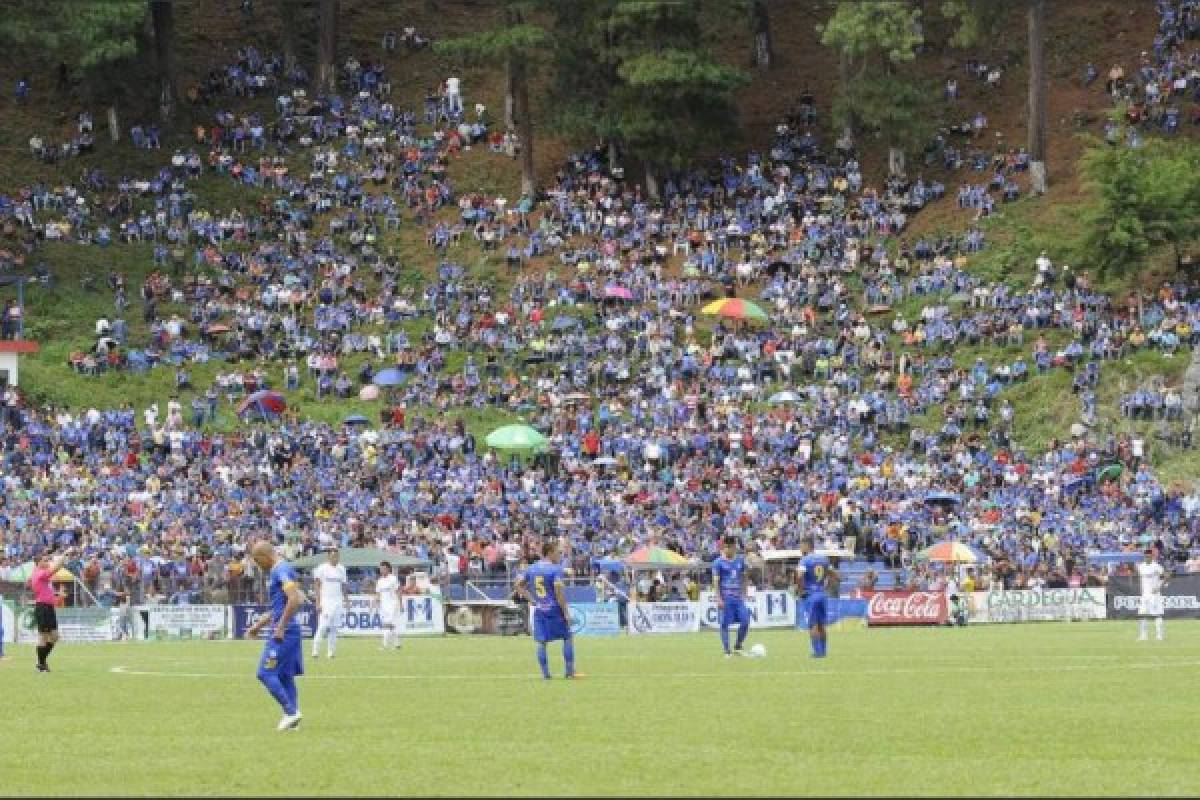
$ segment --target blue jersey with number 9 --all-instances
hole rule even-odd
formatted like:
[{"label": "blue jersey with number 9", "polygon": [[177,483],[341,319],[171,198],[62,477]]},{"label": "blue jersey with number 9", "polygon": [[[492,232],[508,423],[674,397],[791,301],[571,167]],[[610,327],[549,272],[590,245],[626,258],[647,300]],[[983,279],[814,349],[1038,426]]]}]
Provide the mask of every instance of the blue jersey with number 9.
[{"label": "blue jersey with number 9", "polygon": [[802,561],[802,565],[804,577],[804,588],[810,595],[816,593],[824,594],[826,590],[825,585],[829,562],[825,556],[808,555]]}]

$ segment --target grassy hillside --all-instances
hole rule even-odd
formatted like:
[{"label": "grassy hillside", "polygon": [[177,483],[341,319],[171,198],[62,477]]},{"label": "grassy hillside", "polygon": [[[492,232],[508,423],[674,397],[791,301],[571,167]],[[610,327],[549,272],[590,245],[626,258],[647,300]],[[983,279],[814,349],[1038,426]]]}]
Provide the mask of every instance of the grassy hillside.
[{"label": "grassy hillside", "polygon": [[[987,226],[990,246],[967,266],[990,279],[1021,283],[1031,277],[1034,257],[1045,248],[1056,261],[1073,260],[1078,252],[1079,211],[1094,201],[1081,186],[1073,166],[1084,144],[1072,115],[1081,109],[1099,119],[1109,104],[1100,87],[1082,88],[1083,65],[1127,64],[1153,38],[1155,15],[1152,1],[1049,4],[1049,157],[1053,186],[1049,196],[1005,206]],[[24,363],[21,383],[35,400],[69,406],[162,403],[172,392],[173,370],[161,368],[141,376],[123,373],[91,378],[77,376],[65,366],[70,353],[91,343],[94,319],[112,314],[112,297],[103,284],[110,268],[123,272],[134,289],[152,268],[150,247],[115,245],[107,249],[51,244],[29,260],[50,265],[58,285],[26,289],[28,336],[42,343],[42,352]],[[33,132],[54,137],[71,126],[71,115],[85,100],[78,90],[62,96],[45,79],[35,78],[33,102],[17,108],[8,91],[0,95],[0,192],[38,180],[55,183],[97,166],[112,175],[145,174],[162,164],[173,147],[191,144],[191,127],[231,101],[223,100],[211,108],[182,107],[159,152],[133,150],[126,140],[113,145],[102,134],[95,153],[61,167],[47,167],[28,157],[26,143]],[[938,105],[938,124],[959,123],[981,108],[987,112],[995,145],[1024,141],[1023,17],[1015,7],[1003,21],[1003,39],[967,53],[945,46],[947,32],[931,21],[927,49],[917,64],[935,96],[946,76],[959,76],[961,100]],[[805,88],[815,92],[825,136],[836,71],[829,52],[819,45],[814,24],[828,15],[830,2],[772,2],[771,7],[776,63],[771,71],[758,74],[739,99],[744,140],[729,143],[730,154],[767,146],[774,124],[795,105]],[[272,1],[258,0],[253,21],[244,22],[234,0],[194,0],[177,4],[178,57],[182,87],[200,79],[209,68],[230,61],[238,45],[255,44],[266,53],[278,48],[279,26]],[[380,59],[380,33],[412,24],[423,33],[442,38],[476,30],[492,21],[498,9],[491,3],[442,0],[437,3],[343,0],[341,54]],[[418,106],[426,88],[453,72],[462,76],[466,103],[483,102],[498,115],[503,107],[503,71],[496,65],[463,65],[429,51],[399,52],[387,56],[397,106]],[[1058,369],[1005,394],[1017,408],[1019,443],[1037,449],[1078,419],[1078,403],[1069,390],[1069,377]],[[1125,362],[1106,365],[1100,394],[1102,424],[1116,430],[1131,429],[1118,413],[1114,402],[1125,387],[1157,375],[1177,384],[1187,356],[1140,355]],[[514,162],[477,148],[453,160],[448,171],[456,188],[517,196],[518,175]],[[384,236],[378,249],[399,253],[413,283],[419,283],[437,263],[416,228],[411,223]],[[125,125],[153,120],[153,98],[136,88],[151,86],[152,62],[148,56],[128,66],[131,88],[119,102]],[[259,194],[216,177],[207,177],[194,188],[202,206],[219,209],[253,206]],[[317,401],[310,386],[295,397],[300,414],[334,422],[353,412],[375,418],[379,404]],[[467,236],[452,256],[474,273],[507,288],[499,256],[485,254]],[[917,216],[911,234],[964,228],[970,214],[955,207],[952,197]],[[748,65],[750,35],[739,19],[718,31],[718,49],[730,63]],[[997,92],[966,78],[961,67],[968,57],[1009,64]],[[537,143],[538,172],[547,179],[570,149],[570,143],[545,135]],[[956,361],[968,365],[977,356],[1012,359],[1018,351],[983,347],[957,351]],[[868,177],[878,178],[884,157],[880,142],[864,141]],[[136,302],[127,314],[133,343],[143,343],[148,335]],[[193,383],[204,389],[223,364],[193,365]],[[1103,288],[1117,292],[1155,275],[1162,265],[1152,262],[1136,281],[1109,281]],[[1183,473],[1186,456],[1165,452],[1155,454],[1163,467]],[[938,165],[914,170],[954,185],[978,175],[944,176]],[[466,415],[479,429],[494,425],[503,415],[490,411]],[[0,64],[0,86],[11,86],[19,67]],[[237,104],[237,109],[270,109],[269,97]],[[100,291],[84,291],[80,280],[88,274],[98,277]],[[342,359],[352,375],[364,356]],[[293,21],[302,34],[312,29],[312,19]],[[217,424],[227,427],[236,421],[228,408]],[[164,316],[187,309],[159,306]],[[283,384],[278,368],[270,369],[276,385]],[[89,104],[100,123],[100,104]]]}]

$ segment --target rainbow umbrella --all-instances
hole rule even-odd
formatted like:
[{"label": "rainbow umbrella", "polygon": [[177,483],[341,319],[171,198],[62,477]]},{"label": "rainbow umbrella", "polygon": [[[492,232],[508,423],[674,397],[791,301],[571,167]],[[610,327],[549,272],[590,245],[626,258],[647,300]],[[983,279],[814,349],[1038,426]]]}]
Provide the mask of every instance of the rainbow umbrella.
[{"label": "rainbow umbrella", "polygon": [[634,551],[624,559],[626,566],[636,569],[658,569],[690,566],[693,562],[676,552],[660,546],[645,546]]},{"label": "rainbow umbrella", "polygon": [[976,563],[983,559],[982,554],[962,542],[948,540],[936,543],[918,553],[916,559],[921,560],[945,563]]},{"label": "rainbow umbrella", "polygon": [[750,321],[767,322],[769,318],[767,314],[761,307],[750,301],[738,298],[721,298],[706,305],[700,310],[703,314],[743,321]]}]

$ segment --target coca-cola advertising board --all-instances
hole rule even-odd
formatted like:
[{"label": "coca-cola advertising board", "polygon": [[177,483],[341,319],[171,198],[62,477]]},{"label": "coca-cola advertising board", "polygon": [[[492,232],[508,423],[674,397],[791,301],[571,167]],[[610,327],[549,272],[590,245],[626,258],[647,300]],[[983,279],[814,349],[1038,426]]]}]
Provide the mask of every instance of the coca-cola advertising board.
[{"label": "coca-cola advertising board", "polygon": [[946,595],[941,592],[903,591],[877,591],[862,593],[867,600],[867,623],[871,626],[912,625],[935,625],[944,624],[948,618],[948,605]]}]

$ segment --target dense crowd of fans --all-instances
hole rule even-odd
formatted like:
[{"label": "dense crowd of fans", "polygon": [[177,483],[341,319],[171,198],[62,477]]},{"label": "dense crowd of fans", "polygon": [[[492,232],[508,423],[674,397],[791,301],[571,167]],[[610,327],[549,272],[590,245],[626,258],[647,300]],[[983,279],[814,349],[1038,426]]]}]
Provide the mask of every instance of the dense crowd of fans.
[{"label": "dense crowd of fans", "polygon": [[[363,544],[432,560],[440,577],[506,575],[548,535],[561,535],[576,571],[650,541],[707,559],[724,533],[740,533],[751,550],[847,545],[917,585],[937,578],[911,559],[922,544],[949,537],[972,542],[994,559],[993,579],[1015,586],[1088,581],[1086,552],[1156,545],[1168,554],[1186,553],[1200,531],[1200,490],[1163,486],[1146,462],[1146,442],[1137,435],[1107,435],[1096,426],[1096,390],[1106,362],[1147,348],[1174,355],[1200,338],[1200,287],[1172,282],[1121,299],[1098,292],[1088,271],[1039,258],[1029,288],[983,281],[965,270],[967,256],[987,245],[979,227],[955,236],[910,236],[907,221],[948,193],[939,180],[895,176],[880,189],[866,184],[852,146],[825,147],[814,132],[814,98],[778,126],[769,151],[667,176],[656,199],[599,149],[571,156],[541,197],[504,198],[451,185],[445,168],[473,144],[511,157],[521,145],[512,131],[497,131],[485,106],[465,107],[462,81],[451,75],[417,110],[395,107],[384,61],[346,61],[338,95],[308,97],[306,75],[249,46],[197,87],[194,100],[216,106],[212,125],[195,129],[195,145],[143,180],[86,171],[77,182],[32,186],[0,199],[0,226],[32,254],[41,239],[108,248],[150,241],[156,268],[137,288],[149,339],[135,342],[124,317],[131,306],[124,274],[109,274],[114,319],[97,320],[94,345],[71,353],[70,367],[90,376],[113,370],[174,369],[177,394],[146,409],[36,408],[5,392],[0,437],[5,495],[0,510],[1,567],[10,568],[53,546],[82,544],[80,571],[95,593],[184,598],[195,592],[248,592],[256,574],[245,548],[252,536],[273,533],[294,554]],[[1132,75],[1110,71],[1106,90],[1136,113],[1123,131],[1172,130],[1198,91],[1195,4],[1161,1],[1161,32]],[[400,370],[375,425],[338,427],[286,417],[211,433],[220,408],[262,388],[311,388],[319,398],[356,396],[385,367]],[[983,173],[957,189],[958,206],[982,216],[1019,195],[1028,155],[1017,150],[989,154],[970,144],[987,123],[982,114],[933,143],[925,165]],[[1007,388],[1056,369],[1069,372],[1080,415],[1071,435],[1034,454],[1015,445]],[[551,447],[529,463],[490,451],[450,411],[490,408],[517,413],[551,437]],[[1160,420],[1183,445],[1190,438],[1178,389],[1150,383],[1120,397],[1127,417]],[[389,230],[421,226],[437,273],[416,287],[384,240]],[[196,180],[213,176],[266,191],[256,207],[211,209],[194,192]],[[701,322],[699,304],[732,295],[757,298],[770,320]],[[464,238],[507,262],[506,293],[462,267]],[[238,98],[276,92],[274,116],[234,113]],[[228,364],[210,386],[194,386],[188,366],[215,360]],[[155,148],[158,131],[137,126],[133,145]],[[992,70],[975,62],[966,77],[993,83]],[[969,347],[985,353],[968,365],[954,357]],[[961,103],[956,80],[946,102]]]}]

